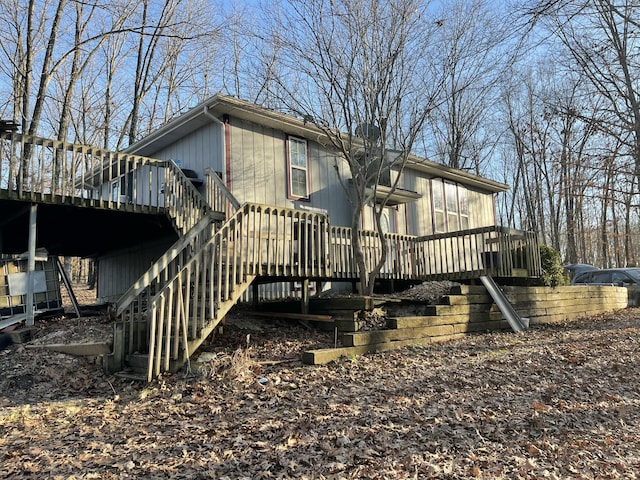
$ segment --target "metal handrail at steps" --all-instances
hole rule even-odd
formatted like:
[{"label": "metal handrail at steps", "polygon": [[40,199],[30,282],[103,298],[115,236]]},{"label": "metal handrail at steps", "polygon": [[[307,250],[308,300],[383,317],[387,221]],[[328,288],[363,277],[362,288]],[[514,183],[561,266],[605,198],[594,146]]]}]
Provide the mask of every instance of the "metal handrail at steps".
[{"label": "metal handrail at steps", "polygon": [[[122,358],[137,352],[148,353],[147,376],[149,380],[166,371],[173,371],[186,360],[189,356],[219,324],[227,313],[256,277],[327,278],[330,274],[328,247],[329,220],[326,215],[298,210],[246,203],[199,249],[192,251],[189,261],[151,297],[144,301],[138,301],[138,309],[125,309],[117,320],[116,339],[121,334],[124,346],[118,354]],[[132,322],[139,322],[138,327],[124,326]],[[111,362],[111,367],[117,367],[118,360]]]},{"label": "metal handrail at steps", "polygon": [[0,133],[0,197],[41,203],[66,204],[96,208],[146,213],[166,213],[178,233],[185,234],[199,222],[211,209],[204,198],[174,162],[161,160],[88,146],[14,133]]}]

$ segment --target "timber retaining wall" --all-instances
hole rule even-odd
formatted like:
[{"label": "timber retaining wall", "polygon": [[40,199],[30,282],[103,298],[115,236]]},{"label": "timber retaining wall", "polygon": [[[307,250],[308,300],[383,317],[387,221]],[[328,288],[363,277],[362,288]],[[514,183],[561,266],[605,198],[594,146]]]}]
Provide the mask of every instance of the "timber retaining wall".
[{"label": "timber retaining wall", "polygon": [[[506,286],[500,287],[507,299],[514,307],[520,316],[530,318],[530,325],[554,323],[572,320],[582,317],[615,311],[627,307],[628,301],[628,291],[625,287],[603,286],[584,286],[544,287],[526,287]],[[485,305],[479,309],[489,312],[489,320],[504,320],[503,316],[484,287],[462,285],[455,288],[448,297],[444,297],[443,303],[466,305]],[[469,320],[473,320],[472,314]]]},{"label": "timber retaining wall", "polygon": [[[343,332],[341,336],[342,347],[309,351],[303,354],[303,362],[313,364],[326,363],[339,357],[391,350],[409,345],[423,345],[458,338],[468,334],[509,329],[508,323],[484,287],[460,285],[456,287],[436,305],[415,301],[390,302],[385,304],[387,312],[387,329]],[[529,318],[530,325],[548,324],[569,321],[584,317],[611,312],[628,307],[628,293],[626,288],[609,286],[525,287],[507,287],[500,288],[520,316]]]}]

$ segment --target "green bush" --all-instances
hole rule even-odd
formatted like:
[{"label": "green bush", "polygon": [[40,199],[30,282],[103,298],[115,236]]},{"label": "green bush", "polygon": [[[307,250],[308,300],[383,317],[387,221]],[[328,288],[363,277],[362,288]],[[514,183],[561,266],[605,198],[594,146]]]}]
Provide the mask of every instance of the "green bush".
[{"label": "green bush", "polygon": [[544,285],[553,287],[569,284],[568,279],[564,274],[561,256],[558,251],[545,245],[539,245],[542,271],[541,280]]}]

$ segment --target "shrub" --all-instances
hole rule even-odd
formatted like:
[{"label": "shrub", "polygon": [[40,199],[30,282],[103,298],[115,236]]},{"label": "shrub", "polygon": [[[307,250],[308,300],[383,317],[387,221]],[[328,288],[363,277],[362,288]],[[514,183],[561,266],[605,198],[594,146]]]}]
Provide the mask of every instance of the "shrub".
[{"label": "shrub", "polygon": [[542,271],[541,280],[544,285],[554,287],[568,284],[568,280],[563,271],[563,267],[560,253],[556,250],[545,245],[539,245]]}]

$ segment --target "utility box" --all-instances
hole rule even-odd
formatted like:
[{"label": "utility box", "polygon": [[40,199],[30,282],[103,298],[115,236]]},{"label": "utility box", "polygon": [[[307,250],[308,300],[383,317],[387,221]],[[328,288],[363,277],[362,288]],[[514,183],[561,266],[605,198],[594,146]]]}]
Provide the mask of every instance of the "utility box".
[{"label": "utility box", "polygon": [[[26,304],[28,281],[28,259],[20,257],[0,259],[0,317],[5,317],[27,312]],[[62,308],[59,277],[56,257],[48,256],[38,256],[34,273],[34,306],[36,312],[44,312]]]}]

